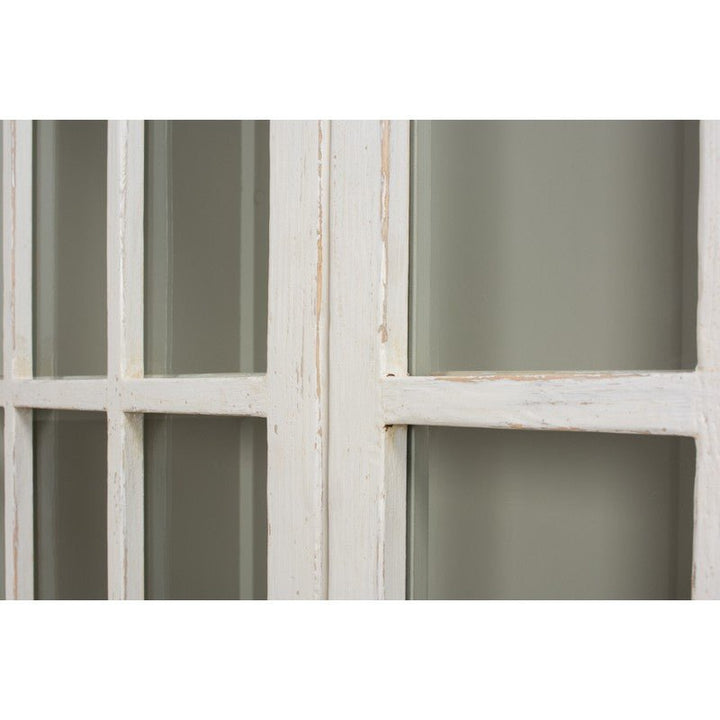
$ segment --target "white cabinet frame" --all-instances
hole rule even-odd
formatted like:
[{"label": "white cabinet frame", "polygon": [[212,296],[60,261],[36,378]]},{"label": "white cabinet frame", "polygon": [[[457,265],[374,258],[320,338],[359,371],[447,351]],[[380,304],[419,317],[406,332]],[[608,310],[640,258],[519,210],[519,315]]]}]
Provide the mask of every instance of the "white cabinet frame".
[{"label": "white cabinet frame", "polygon": [[144,124],[140,121],[111,121],[108,125],[108,378],[32,378],[32,123],[5,120],[3,190],[4,364],[0,395],[5,413],[5,517],[7,598],[33,598],[33,408],[105,411],[108,419],[108,597],[136,600],[144,596],[143,457],[143,414],[148,412],[243,415],[268,418],[268,597],[273,598],[405,598],[406,428],[410,424],[681,435],[695,437],[697,446],[692,597],[720,599],[720,122],[700,123],[698,366],[695,372],[526,373],[407,377],[410,146],[408,122],[272,121],[270,135],[270,228],[267,374],[157,378],[144,378],[143,319],[143,272]]}]

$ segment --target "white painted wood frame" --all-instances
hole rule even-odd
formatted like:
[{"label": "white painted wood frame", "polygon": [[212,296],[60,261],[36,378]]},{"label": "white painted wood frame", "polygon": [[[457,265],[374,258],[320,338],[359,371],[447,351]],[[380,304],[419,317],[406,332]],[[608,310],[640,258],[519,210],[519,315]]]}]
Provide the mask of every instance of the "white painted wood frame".
[{"label": "white painted wood frame", "polygon": [[[403,597],[406,457],[394,441],[408,424],[694,436],[697,446],[692,598],[720,598],[720,276],[720,122],[706,121],[700,123],[698,366],[696,372],[518,373],[473,373],[428,377],[406,377],[407,308],[395,315],[388,308],[402,304],[394,294],[407,290],[408,200],[406,183],[411,170],[406,128],[400,123],[332,123],[330,402],[330,459],[329,463],[330,597],[380,598]],[[394,200],[401,206],[393,213]],[[395,546],[391,538],[403,538]]]},{"label": "white painted wood frame", "polygon": [[720,122],[701,122],[700,146],[698,365],[696,372],[522,373],[407,377],[410,146],[408,122],[271,122],[270,138],[271,177],[268,348],[268,374],[145,378],[143,367],[143,123],[113,120],[108,126],[108,378],[34,378],[32,371],[32,123],[4,121],[3,190],[4,364],[0,395],[5,411],[6,597],[33,598],[33,408],[92,410],[108,413],[108,593],[111,598],[144,597],[143,464],[142,416],[148,412],[242,415],[268,418],[268,597],[273,598],[405,598],[406,427],[411,424],[685,435],[697,439],[693,591],[694,598],[720,598]]},{"label": "white painted wood frame", "polygon": [[33,125],[28,121],[5,121],[3,128],[3,211],[4,363],[0,394],[5,414],[6,596],[10,599],[33,599],[34,593],[33,520],[33,437],[32,414],[33,408],[104,411],[108,419],[108,482],[107,505],[108,558],[108,597],[112,599],[138,599],[144,597],[144,479],[143,414],[147,412],[266,416],[268,407],[265,375],[195,376],[163,378],[144,378],[143,226],[144,198],[144,125],[142,121],[112,121],[108,123],[107,204],[108,378],[33,378],[32,315],[32,166]]},{"label": "white painted wood frame", "polygon": [[107,241],[108,378],[32,378],[32,122],[5,121],[3,189],[4,229],[4,377],[0,384],[0,400],[5,408],[6,582],[8,598],[33,598],[33,469],[32,408],[104,411],[108,419],[108,597],[115,599],[135,599],[144,597],[143,461],[144,457],[142,419],[145,412],[268,417],[269,598],[327,598],[327,438],[329,122],[272,123],[270,147],[272,169],[270,241],[271,253],[269,316],[268,373],[144,378],[144,321],[143,280],[144,125],[138,121],[111,121],[108,125]]},{"label": "white painted wood frame", "polygon": [[406,429],[403,423],[387,426],[382,407],[382,382],[386,376],[404,376],[407,372],[409,175],[409,122],[332,122],[331,133],[330,260],[330,340],[329,557],[329,598],[359,598],[400,599],[405,597]]},{"label": "white painted wood frame", "polygon": [[327,527],[328,519],[327,459],[328,453],[328,279],[330,130],[328,122],[272,122],[270,128],[270,223],[268,333],[268,395],[267,418],[268,463],[268,598],[322,599],[327,597],[328,569]]},{"label": "white painted wood frame", "polygon": [[33,438],[32,411],[13,403],[13,389],[32,376],[32,126],[30,121],[5,121],[3,129],[3,317],[3,375],[5,478],[5,585],[7,599],[32,599],[34,580],[33,528]]}]

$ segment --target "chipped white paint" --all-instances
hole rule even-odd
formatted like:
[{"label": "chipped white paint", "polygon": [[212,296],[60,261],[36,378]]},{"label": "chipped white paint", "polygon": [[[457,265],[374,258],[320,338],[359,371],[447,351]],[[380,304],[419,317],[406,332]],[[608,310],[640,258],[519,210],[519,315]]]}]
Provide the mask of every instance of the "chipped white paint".
[{"label": "chipped white paint", "polygon": [[261,417],[265,416],[267,404],[265,376],[260,374],[209,376],[197,376],[162,378],[147,378],[122,381],[121,386],[121,403],[123,411],[131,413],[174,413],[185,414],[230,415]]},{"label": "chipped white paint", "polygon": [[144,540],[143,415],[125,412],[121,395],[121,381],[127,378],[140,378],[143,374],[143,258],[144,144],[143,123],[139,121],[112,121],[108,123],[107,212],[108,363],[107,400],[108,426],[108,478],[107,501],[108,567],[108,593],[110,599],[142,599],[144,595],[144,569],[143,554]]},{"label": "chipped white paint", "polygon": [[108,123],[108,378],[32,378],[32,124],[28,122],[6,122],[4,128],[4,313],[4,378],[0,383],[0,395],[5,406],[6,582],[8,598],[33,598],[33,467],[32,408],[106,411],[108,415],[108,591],[111,598],[143,598],[143,412],[177,412],[264,415],[266,406],[265,377],[256,376],[143,379],[143,123],[121,121]]},{"label": "chipped white paint", "polygon": [[698,371],[694,372],[501,374],[407,377],[408,190],[409,172],[408,122],[271,122],[271,199],[268,375],[143,378],[143,125],[138,122],[111,122],[108,129],[108,378],[32,379],[32,125],[28,122],[4,122],[3,244],[4,262],[4,379],[0,381],[0,399],[5,406],[6,582],[8,598],[33,597],[32,408],[91,410],[108,412],[108,565],[110,598],[143,597],[143,412],[268,416],[269,598],[404,598],[406,425],[413,424],[690,435],[697,439],[693,597],[720,599],[720,123],[702,122],[699,233]]},{"label": "chipped white paint", "polygon": [[700,163],[698,223],[698,251],[699,283],[697,323],[698,369],[714,371],[720,369],[720,121],[706,121],[700,123]]},{"label": "chipped white paint", "polygon": [[330,134],[328,122],[272,122],[270,128],[270,218],[268,337],[268,405],[267,409],[268,455],[268,598],[322,599],[327,596],[328,311],[328,215]]},{"label": "chipped white paint", "polygon": [[388,378],[383,381],[383,403],[385,422],[389,424],[436,425],[517,429],[636,433],[695,436],[701,404],[701,391],[694,372],[611,373],[489,374],[425,377]]},{"label": "chipped white paint", "polygon": [[[699,238],[700,258],[700,299],[698,311],[698,372],[655,373],[474,374],[437,377],[405,377],[382,366],[385,335],[382,321],[373,326],[384,303],[381,243],[382,223],[374,209],[381,203],[382,130],[373,123],[333,123],[332,140],[330,402],[330,597],[387,597],[382,574],[384,539],[391,528],[386,513],[387,491],[394,474],[405,476],[405,459],[378,440],[383,423],[398,428],[410,424],[686,435],[698,438],[693,596],[720,598],[720,408],[720,197],[720,123],[701,123],[701,160]],[[406,155],[397,153],[405,177],[410,173]],[[395,516],[396,531],[404,530],[404,517]],[[397,244],[407,246],[407,236],[398,234]],[[393,292],[397,277],[387,285]]]},{"label": "chipped white paint", "polygon": [[720,599],[720,407],[716,390],[720,373],[720,121],[702,121],[700,125],[700,159],[698,241],[699,287],[697,329],[698,355],[698,372],[703,394],[704,404],[698,419],[699,424],[697,441],[693,554],[693,598]]},{"label": "chipped white paint", "polygon": [[409,150],[408,125],[404,122],[333,122],[331,131],[330,298],[331,317],[330,328],[329,565],[329,598],[403,598],[405,593],[405,428],[385,428],[381,407],[381,377],[406,374],[407,300],[407,223]]},{"label": "chipped white paint", "polygon": [[703,426],[696,443],[696,474],[693,555],[693,571],[692,590],[694,599],[720,599],[720,524],[718,520],[720,516],[720,429],[717,422],[717,412],[703,416]]},{"label": "chipped white paint", "polygon": [[[5,121],[3,131],[3,263],[4,285],[4,384],[11,384],[15,379],[31,377],[32,371],[32,160],[32,123],[28,121]],[[34,591],[33,544],[33,470],[32,411],[16,407],[10,402],[5,405],[4,447],[5,451],[5,585],[7,599],[32,599]],[[6,402],[11,399],[6,389]]]}]

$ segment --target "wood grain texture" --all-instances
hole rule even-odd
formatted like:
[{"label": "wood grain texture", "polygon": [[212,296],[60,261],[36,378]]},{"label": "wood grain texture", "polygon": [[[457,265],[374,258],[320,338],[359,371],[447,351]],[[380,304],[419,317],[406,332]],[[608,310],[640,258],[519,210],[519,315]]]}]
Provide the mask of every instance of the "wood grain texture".
[{"label": "wood grain texture", "polygon": [[[32,375],[32,123],[28,121],[5,121],[3,129],[3,204],[4,356],[4,381],[6,385],[17,378],[28,378]],[[34,594],[33,505],[33,456],[32,411],[6,404],[4,437],[5,455],[5,585],[7,599],[32,599]],[[6,401],[10,394],[6,389]]]},{"label": "wood grain texture", "polygon": [[698,195],[698,259],[699,277],[697,323],[698,369],[715,370],[720,369],[720,121],[702,121],[700,125],[700,173]]},{"label": "wood grain texture", "polygon": [[147,378],[122,381],[121,386],[122,407],[125,412],[148,413],[166,413],[220,415],[241,415],[255,417],[262,417],[266,415],[267,397],[265,376],[261,374],[230,376],[196,376],[165,378]]},{"label": "wood grain texture", "polygon": [[[381,172],[383,201],[381,215],[382,242],[384,259],[381,276],[383,299],[381,318],[388,332],[380,344],[380,377],[405,377],[408,372],[409,268],[410,140],[410,123],[406,121],[382,121],[381,126]],[[382,575],[383,597],[387,599],[405,599],[406,581],[407,427],[402,425],[387,427],[384,437],[385,493],[383,506],[385,542]]]},{"label": "wood grain texture", "polygon": [[693,553],[693,598],[706,599],[720,599],[720,406],[717,390],[720,367],[720,121],[701,121],[700,126],[700,167],[698,223],[698,258],[699,274],[697,332],[698,352],[698,374],[703,396],[703,407],[697,418],[699,431],[697,440]]},{"label": "wood grain texture", "polygon": [[328,217],[330,139],[329,122],[270,122],[270,215],[267,406],[268,458],[268,598],[273,599],[321,599],[327,597],[327,573],[328,333]]},{"label": "wood grain texture", "polygon": [[697,438],[693,597],[720,599],[720,123],[702,122],[699,226],[698,372],[501,374],[407,377],[408,210],[409,175],[408,122],[271,122],[271,198],[268,375],[143,378],[143,125],[139,122],[110,122],[108,152],[108,378],[32,379],[32,123],[5,121],[3,134],[4,372],[0,395],[5,406],[6,582],[8,598],[33,597],[33,458],[32,407],[108,411],[108,583],[111,598],[143,598],[143,412],[268,416],[268,594],[270,598],[404,598],[405,550],[406,425],[410,424],[685,435]]},{"label": "wood grain texture", "polygon": [[141,378],[143,374],[143,217],[144,195],[144,131],[142,121],[111,121],[108,125],[107,281],[108,293],[108,480],[108,591],[110,599],[142,599],[144,595],[144,538],[143,417],[124,412],[121,381],[127,378]]},{"label": "wood grain texture", "polygon": [[388,378],[383,381],[384,421],[389,424],[438,425],[493,428],[638,433],[695,436],[697,429],[699,411],[702,405],[702,392],[695,373],[613,373],[494,374],[396,378]]},{"label": "wood grain texture", "polygon": [[[717,379],[709,373],[702,373],[705,407],[698,417],[699,424],[696,445],[696,469],[694,515],[692,593],[693,599],[720,599],[720,419],[717,387]],[[714,387],[707,387],[709,379]]]},{"label": "wood grain texture", "polygon": [[387,374],[406,374],[407,300],[407,183],[409,163],[408,126],[404,123],[373,122],[333,122],[331,143],[330,350],[329,544],[329,598],[404,598],[405,530],[405,428],[385,428],[381,406],[381,378]]}]

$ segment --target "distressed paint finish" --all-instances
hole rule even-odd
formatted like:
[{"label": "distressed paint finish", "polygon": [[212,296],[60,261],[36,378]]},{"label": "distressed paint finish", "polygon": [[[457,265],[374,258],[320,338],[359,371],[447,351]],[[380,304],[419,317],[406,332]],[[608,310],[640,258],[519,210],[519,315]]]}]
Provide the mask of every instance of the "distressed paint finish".
[{"label": "distressed paint finish", "polygon": [[261,374],[250,374],[233,376],[207,376],[131,379],[120,382],[122,408],[125,412],[136,413],[198,414],[213,415],[229,415],[263,417],[267,414],[267,403],[266,377]]},{"label": "distressed paint finish", "polygon": [[[3,130],[3,262],[4,286],[4,385],[12,384],[16,379],[30,378],[32,374],[32,124],[28,121],[6,121]],[[9,404],[5,406],[5,560],[5,586],[8,599],[32,599],[34,591],[33,545],[33,466],[32,411]],[[6,402],[10,399],[6,388]]]},{"label": "distressed paint finish", "polygon": [[665,434],[695,436],[697,445],[692,597],[720,599],[720,414],[720,207],[720,123],[707,121],[700,124],[700,171],[698,237],[699,248],[698,369],[693,373],[619,373],[491,374],[383,379],[383,404],[386,422],[437,425]]},{"label": "distressed paint finish", "polygon": [[327,552],[328,353],[328,221],[330,138],[329,122],[270,122],[270,199],[267,412],[268,452],[268,599],[321,599],[327,597],[328,558]]},{"label": "distressed paint finish", "polygon": [[693,597],[700,599],[720,599],[720,407],[717,390],[720,367],[720,121],[701,121],[700,126],[700,160],[698,238],[699,288],[697,325],[698,349],[698,373],[704,401],[698,420],[693,553]]},{"label": "distressed paint finish", "polygon": [[[406,121],[382,121],[381,154],[382,204],[381,219],[383,254],[381,277],[383,300],[381,320],[387,330],[386,335],[381,334],[380,355],[380,377],[405,377],[408,371],[409,260],[410,146],[410,123]],[[407,427],[402,425],[386,427],[384,439],[385,491],[382,521],[385,535],[385,550],[382,581],[383,595],[386,599],[405,599],[406,545]]]},{"label": "distressed paint finish", "polygon": [[698,221],[698,250],[699,284],[697,319],[698,370],[717,371],[720,367],[720,121],[702,121],[700,125],[700,165]]},{"label": "distressed paint finish", "polygon": [[108,527],[108,591],[110,599],[143,599],[144,587],[143,425],[142,415],[124,412],[121,394],[121,381],[127,378],[140,378],[143,374],[143,231],[144,181],[144,134],[142,121],[111,121],[108,125],[108,230],[107,234],[108,250],[108,393],[107,402],[108,424]]},{"label": "distressed paint finish", "polygon": [[[390,424],[436,425],[514,429],[638,433],[695,436],[704,393],[694,372],[608,373],[495,374],[397,378],[387,378],[383,383],[383,405],[386,422]],[[711,390],[717,397],[717,388]]]},{"label": "distressed paint finish", "polygon": [[331,139],[332,157],[331,171],[330,390],[329,505],[329,598],[404,598],[405,571],[405,428],[386,428],[381,406],[381,378],[388,374],[406,375],[407,299],[407,228],[409,145],[407,122],[333,122]]},{"label": "distressed paint finish", "polygon": [[109,124],[108,205],[108,378],[32,379],[32,177],[32,125],[28,121],[4,123],[4,373],[0,393],[5,409],[6,585],[9,598],[33,597],[32,408],[103,410],[108,412],[108,537],[109,597],[143,597],[143,461],[142,412],[268,416],[269,597],[403,598],[404,594],[406,424],[418,424],[687,435],[697,438],[693,597],[720,598],[720,268],[720,123],[701,122],[699,241],[698,371],[694,372],[503,374],[407,377],[408,124],[404,122],[271,123],[271,242],[268,376],[250,375],[143,378],[142,284],[143,123],[122,121]]},{"label": "distressed paint finish", "polygon": [[700,432],[696,441],[696,466],[692,588],[693,599],[720,599],[720,428],[718,424],[717,402],[714,411],[702,414]]}]

